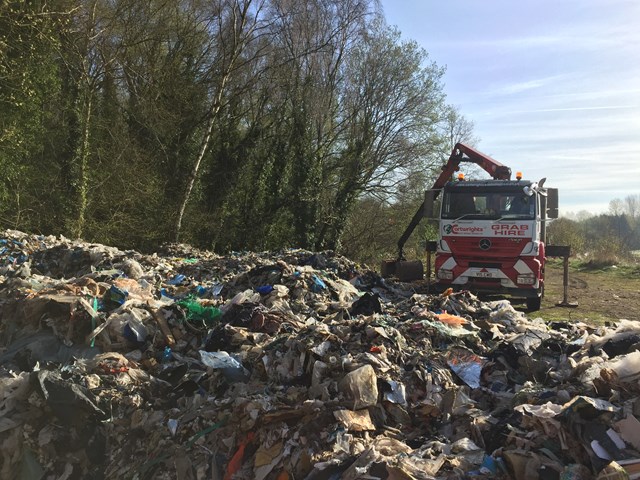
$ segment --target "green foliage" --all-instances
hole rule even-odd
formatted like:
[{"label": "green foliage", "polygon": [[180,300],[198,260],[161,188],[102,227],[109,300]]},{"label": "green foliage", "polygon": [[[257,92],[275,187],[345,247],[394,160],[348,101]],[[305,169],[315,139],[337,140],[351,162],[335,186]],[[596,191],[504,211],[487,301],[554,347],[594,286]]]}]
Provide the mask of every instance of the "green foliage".
[{"label": "green foliage", "polygon": [[[57,45],[55,33],[60,24],[56,17],[43,15],[37,2],[8,1],[0,4],[0,173],[0,224],[16,227],[33,227],[33,218],[38,215],[31,203],[35,188],[42,187],[42,174],[47,172],[43,154],[47,144],[45,125],[50,116],[49,103],[58,90],[60,84],[55,57]],[[34,185],[39,178],[39,185]]]},{"label": "green foliage", "polygon": [[549,223],[547,234],[549,243],[557,245],[570,245],[573,253],[583,253],[586,245],[585,241],[584,230],[582,226],[579,222],[565,218],[560,218]]},{"label": "green foliage", "polygon": [[[405,196],[397,201],[390,203],[371,197],[362,198],[357,203],[345,231],[342,250],[346,255],[360,262],[376,267],[384,260],[395,259],[398,255],[398,247],[397,243],[407,227],[416,211],[422,205],[424,188],[422,184],[422,195]],[[426,242],[437,239],[437,224],[424,218],[404,246],[404,256],[408,259],[424,259]]]},{"label": "green foliage", "polygon": [[[57,233],[148,250],[169,239],[187,199],[181,239],[218,250],[293,247],[338,249],[363,259],[395,254],[395,243],[414,212],[435,164],[441,161],[455,139],[471,138],[471,125],[446,104],[441,84],[444,70],[431,62],[426,52],[385,25],[373,1],[311,0],[304,5],[267,1],[260,10],[257,3],[229,0],[170,2],[158,1],[57,0],[50,2],[3,2],[0,14],[0,225],[47,233]],[[421,255],[427,226],[421,226],[406,249]],[[246,5],[246,22],[239,25],[237,13]]]},{"label": "green foliage", "polygon": [[557,244],[570,245],[574,255],[580,258],[583,263],[591,268],[599,269],[608,266],[624,263],[633,263],[634,259],[632,252],[640,243],[640,232],[637,227],[637,222],[626,214],[608,215],[588,216],[579,221],[561,218],[551,223],[548,230],[550,242]]},{"label": "green foliage", "polygon": [[599,269],[605,267],[619,264],[629,258],[628,252],[620,241],[614,237],[608,237],[602,239],[594,244],[591,250],[585,255],[585,264],[592,268]]}]

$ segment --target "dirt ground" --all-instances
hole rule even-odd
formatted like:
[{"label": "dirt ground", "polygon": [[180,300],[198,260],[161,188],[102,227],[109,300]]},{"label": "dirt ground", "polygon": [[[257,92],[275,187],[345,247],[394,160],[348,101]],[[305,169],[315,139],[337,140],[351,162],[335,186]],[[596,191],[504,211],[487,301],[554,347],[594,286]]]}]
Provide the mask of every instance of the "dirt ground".
[{"label": "dirt ground", "polygon": [[563,270],[561,265],[548,264],[546,275],[546,292],[539,312],[528,312],[532,316],[539,316],[546,320],[583,320],[589,323],[600,323],[622,319],[640,320],[640,272],[638,268],[613,268],[589,271],[585,270],[579,271],[571,268],[569,272],[569,285],[568,296],[569,302],[577,302],[578,306],[574,308],[560,307],[555,304],[563,300]]}]

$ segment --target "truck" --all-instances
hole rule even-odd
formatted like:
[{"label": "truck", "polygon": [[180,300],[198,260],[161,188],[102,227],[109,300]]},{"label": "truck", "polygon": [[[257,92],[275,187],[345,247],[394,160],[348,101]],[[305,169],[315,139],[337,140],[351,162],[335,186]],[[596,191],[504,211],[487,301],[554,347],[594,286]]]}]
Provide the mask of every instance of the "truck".
[{"label": "truck", "polygon": [[[558,217],[558,189],[545,187],[545,178],[538,181],[524,180],[520,171],[513,180],[511,169],[490,157],[462,143],[457,143],[433,186],[425,192],[425,198],[398,243],[399,252],[397,260],[383,263],[382,276],[396,275],[401,281],[410,281],[424,276],[421,262],[409,262],[404,259],[403,248],[407,240],[423,217],[437,222],[438,237],[436,241],[427,242],[428,274],[431,282],[431,255],[435,253],[434,284],[441,289],[468,290],[478,293],[500,293],[525,299],[528,310],[539,310],[544,293],[545,265],[548,256],[564,257],[565,271],[564,285],[566,302],[568,261],[570,246],[549,245],[547,241],[547,225],[549,220]],[[475,163],[492,176],[485,180],[465,180],[461,173],[454,177],[463,162]]]}]

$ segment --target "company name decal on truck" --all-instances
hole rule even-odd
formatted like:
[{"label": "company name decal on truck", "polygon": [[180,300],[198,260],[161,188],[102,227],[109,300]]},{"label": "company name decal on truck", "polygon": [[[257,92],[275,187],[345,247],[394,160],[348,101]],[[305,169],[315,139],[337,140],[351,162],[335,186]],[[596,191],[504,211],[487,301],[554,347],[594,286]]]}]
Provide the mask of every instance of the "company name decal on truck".
[{"label": "company name decal on truck", "polygon": [[462,226],[455,224],[445,224],[443,227],[445,234],[464,235],[468,235],[481,234],[484,232],[484,228],[480,226]]},{"label": "company name decal on truck", "polygon": [[444,235],[449,235],[502,236],[522,236],[520,237],[530,236],[530,225],[521,223],[515,224],[495,224],[484,226],[474,225],[472,226],[460,225],[452,223],[443,224],[443,231]]},{"label": "company name decal on truck", "polygon": [[529,226],[526,224],[501,224],[497,225],[492,225],[491,228],[493,231],[494,235],[509,236],[526,236],[529,229]]}]

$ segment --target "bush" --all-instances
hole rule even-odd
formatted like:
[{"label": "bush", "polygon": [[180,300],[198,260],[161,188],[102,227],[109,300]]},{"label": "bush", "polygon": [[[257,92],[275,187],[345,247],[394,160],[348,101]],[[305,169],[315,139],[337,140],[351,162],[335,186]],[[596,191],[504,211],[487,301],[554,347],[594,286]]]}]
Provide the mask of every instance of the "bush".
[{"label": "bush", "polygon": [[623,241],[618,237],[611,235],[607,235],[598,240],[589,247],[585,257],[584,267],[592,269],[600,269],[621,264],[628,264],[633,262],[633,257],[631,253],[626,247]]}]

